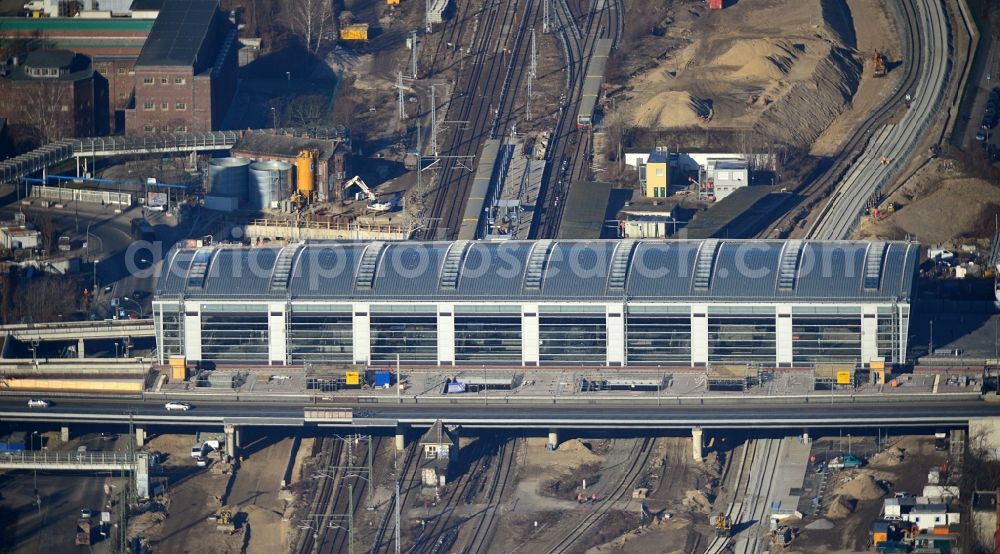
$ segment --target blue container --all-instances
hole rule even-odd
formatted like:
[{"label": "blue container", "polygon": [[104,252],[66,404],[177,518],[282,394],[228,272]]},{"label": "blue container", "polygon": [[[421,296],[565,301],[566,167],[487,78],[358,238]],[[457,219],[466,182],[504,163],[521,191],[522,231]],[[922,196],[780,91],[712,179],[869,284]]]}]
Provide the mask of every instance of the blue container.
[{"label": "blue container", "polygon": [[377,387],[383,388],[391,386],[392,382],[392,375],[390,371],[377,371],[374,376],[374,386]]}]

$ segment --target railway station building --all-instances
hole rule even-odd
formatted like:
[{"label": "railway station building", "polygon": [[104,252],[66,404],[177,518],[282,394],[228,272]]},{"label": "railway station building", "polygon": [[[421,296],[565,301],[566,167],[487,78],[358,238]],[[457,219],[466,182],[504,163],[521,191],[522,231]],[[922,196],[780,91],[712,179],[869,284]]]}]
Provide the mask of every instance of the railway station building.
[{"label": "railway station building", "polygon": [[153,302],[159,362],[175,356],[215,366],[394,366],[398,361],[405,367],[705,367],[738,364],[760,367],[810,367],[820,363],[899,364],[906,360],[910,300],[918,262],[919,244],[910,242],[731,240],[625,240],[574,241],[310,242],[267,247],[219,246],[172,249],[161,266]]}]

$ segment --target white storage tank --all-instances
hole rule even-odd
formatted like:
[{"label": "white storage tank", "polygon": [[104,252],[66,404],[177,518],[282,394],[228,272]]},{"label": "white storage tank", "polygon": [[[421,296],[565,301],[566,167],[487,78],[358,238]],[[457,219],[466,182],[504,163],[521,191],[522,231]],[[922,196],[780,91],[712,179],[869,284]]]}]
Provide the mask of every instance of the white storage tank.
[{"label": "white storage tank", "polygon": [[289,178],[292,165],[288,163],[279,161],[262,161],[253,163],[249,167],[249,184],[248,209],[265,209],[270,208],[272,202],[283,200],[289,196]]},{"label": "white storage tank", "polygon": [[209,165],[209,181],[210,195],[215,196],[237,198],[242,202],[247,200],[248,169],[252,160],[240,157],[224,157],[210,160]]}]

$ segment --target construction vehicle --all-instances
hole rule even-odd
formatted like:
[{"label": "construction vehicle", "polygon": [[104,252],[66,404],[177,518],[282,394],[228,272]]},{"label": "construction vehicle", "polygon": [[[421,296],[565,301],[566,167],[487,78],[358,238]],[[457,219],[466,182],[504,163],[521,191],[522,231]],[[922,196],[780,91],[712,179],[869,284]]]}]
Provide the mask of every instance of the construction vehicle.
[{"label": "construction vehicle", "polygon": [[730,515],[718,514],[713,519],[713,525],[716,530],[718,536],[730,536],[732,529],[732,523]]},{"label": "construction vehicle", "polygon": [[359,176],[356,176],[345,183],[344,188],[345,192],[350,188],[355,185],[360,189],[362,194],[368,199],[367,209],[378,212],[389,212],[392,208],[392,203],[378,200],[376,196],[367,185]]},{"label": "construction vehicle", "polygon": [[92,544],[92,521],[88,518],[82,518],[77,520],[76,526],[75,545],[82,546],[88,546]]},{"label": "construction vehicle", "polygon": [[849,469],[858,468],[863,465],[863,460],[851,454],[847,454],[842,457],[837,457],[827,463],[828,467],[832,469]]},{"label": "construction vehicle", "polygon": [[873,77],[884,77],[887,73],[887,69],[885,57],[880,52],[876,51],[872,59],[873,69]]},{"label": "construction vehicle", "polygon": [[231,511],[227,510],[221,510],[218,515],[216,522],[216,530],[232,534],[236,532],[236,527],[233,521],[233,515]]}]

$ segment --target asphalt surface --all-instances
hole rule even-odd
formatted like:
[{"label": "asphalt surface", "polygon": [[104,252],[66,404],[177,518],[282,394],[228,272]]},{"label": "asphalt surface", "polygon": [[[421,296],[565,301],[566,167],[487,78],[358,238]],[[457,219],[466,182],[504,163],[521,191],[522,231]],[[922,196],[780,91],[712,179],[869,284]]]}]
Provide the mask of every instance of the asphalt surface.
[{"label": "asphalt surface", "polygon": [[[363,404],[355,406],[353,423],[357,425],[392,426],[397,422],[421,424],[441,419],[448,423],[461,423],[469,425],[524,427],[554,425],[591,427],[629,425],[669,428],[699,425],[723,427],[794,426],[798,424],[840,426],[962,424],[972,417],[1000,417],[1000,404],[977,400],[922,401],[918,403],[880,402],[876,400],[849,404],[815,401],[808,403],[745,403],[694,405],[648,406],[623,404],[602,404],[598,407],[583,405],[509,405],[497,404],[453,405],[447,404],[393,405]],[[162,401],[132,399],[57,399],[53,406],[44,410],[28,410],[23,398],[0,398],[0,418],[61,422],[79,420],[72,414],[84,414],[87,420],[98,422],[102,419],[126,421],[130,412],[136,423],[177,425],[218,424],[223,420],[253,425],[300,426],[305,407],[302,403],[192,402],[192,410],[185,412],[165,410]],[[325,404],[311,407],[325,409],[352,408],[348,404]]]}]

